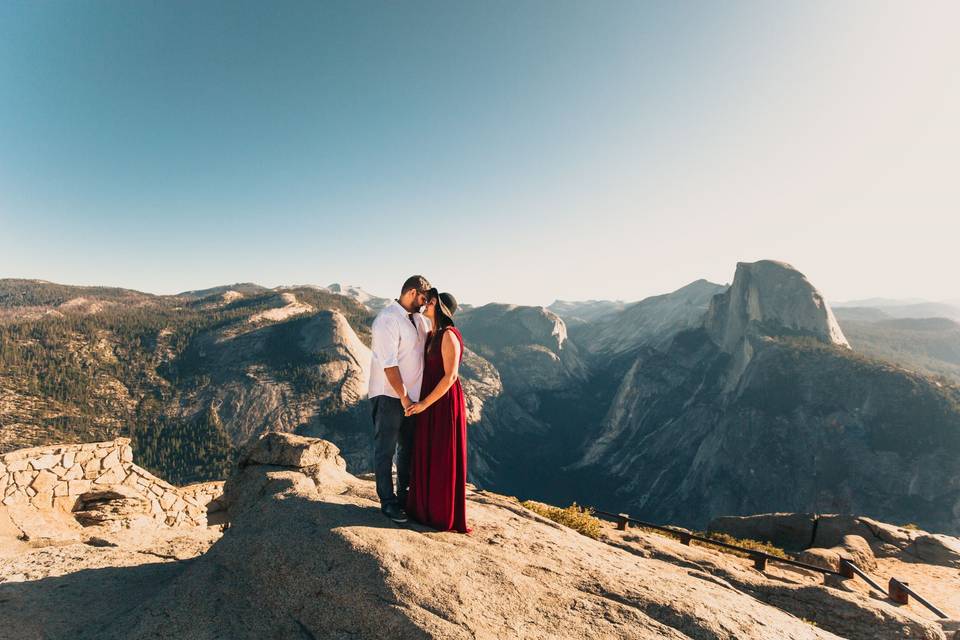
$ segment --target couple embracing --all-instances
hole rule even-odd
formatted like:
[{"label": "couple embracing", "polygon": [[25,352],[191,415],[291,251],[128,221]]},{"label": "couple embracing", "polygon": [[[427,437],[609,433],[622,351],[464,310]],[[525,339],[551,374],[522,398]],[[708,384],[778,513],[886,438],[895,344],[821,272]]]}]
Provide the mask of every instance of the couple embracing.
[{"label": "couple embracing", "polygon": [[[378,314],[372,326],[372,364],[370,374],[369,393],[375,430],[374,451],[376,486],[382,512],[394,522],[406,522],[409,516],[437,530],[468,533],[465,510],[466,458],[466,413],[464,396],[458,373],[464,347],[462,336],[453,323],[458,301],[450,294],[437,292],[424,277],[419,275],[408,278],[402,286],[401,295]],[[394,492],[392,466],[396,454],[397,486]]]}]

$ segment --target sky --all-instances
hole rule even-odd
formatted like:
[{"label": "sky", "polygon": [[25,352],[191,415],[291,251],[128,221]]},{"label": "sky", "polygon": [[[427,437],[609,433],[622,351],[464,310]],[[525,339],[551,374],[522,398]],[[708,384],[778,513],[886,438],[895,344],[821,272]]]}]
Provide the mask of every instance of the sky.
[{"label": "sky", "polygon": [[408,274],[421,273],[462,301],[548,304],[555,299],[636,299],[670,291],[699,278],[729,283],[737,262],[771,258],[792,263],[831,300],[875,297],[960,299],[960,37],[960,2],[893,2],[569,2],[562,0],[453,2],[29,1],[0,2],[0,276],[117,286],[164,294],[250,280],[267,286],[342,282],[392,297]]}]

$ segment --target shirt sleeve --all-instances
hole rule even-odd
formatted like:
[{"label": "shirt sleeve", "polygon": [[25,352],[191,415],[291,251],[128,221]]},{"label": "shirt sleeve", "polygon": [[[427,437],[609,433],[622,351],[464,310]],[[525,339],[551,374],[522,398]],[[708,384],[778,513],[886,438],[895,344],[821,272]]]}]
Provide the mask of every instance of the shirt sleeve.
[{"label": "shirt sleeve", "polygon": [[398,366],[399,360],[398,356],[399,352],[400,332],[395,318],[387,317],[377,317],[374,322],[372,328],[372,350],[382,367],[386,368]]}]

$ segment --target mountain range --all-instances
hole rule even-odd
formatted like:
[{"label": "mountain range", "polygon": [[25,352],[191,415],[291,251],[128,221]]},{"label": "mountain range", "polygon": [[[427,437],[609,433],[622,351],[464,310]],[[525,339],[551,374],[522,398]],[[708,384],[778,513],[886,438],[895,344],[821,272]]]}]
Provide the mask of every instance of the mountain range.
[{"label": "mountain range", "polygon": [[[465,308],[456,317],[467,344],[462,371],[470,425],[470,481],[499,492],[556,503],[579,502],[656,521],[702,528],[712,516],[777,511],[858,513],[893,522],[914,522],[933,531],[960,532],[960,401],[957,324],[900,320],[876,309],[846,308],[833,311],[816,288],[793,266],[773,261],[738,264],[729,287],[700,280],[671,293],[632,303],[601,301],[555,303],[547,307],[494,304]],[[162,296],[105,287],[71,287],[30,280],[0,280],[0,451],[42,443],[103,440],[126,434],[143,466],[176,482],[223,478],[239,447],[264,432],[281,431],[326,438],[339,446],[352,473],[371,469],[369,410],[364,399],[369,363],[369,325],[384,300],[355,287],[294,286],[271,289],[248,283]]]},{"label": "mountain range", "polygon": [[893,299],[876,298],[871,299],[852,301],[842,303],[835,305],[837,309],[846,308],[863,308],[880,310],[889,317],[900,318],[912,318],[917,319],[941,317],[960,321],[960,300],[934,302],[916,299],[899,300]]}]

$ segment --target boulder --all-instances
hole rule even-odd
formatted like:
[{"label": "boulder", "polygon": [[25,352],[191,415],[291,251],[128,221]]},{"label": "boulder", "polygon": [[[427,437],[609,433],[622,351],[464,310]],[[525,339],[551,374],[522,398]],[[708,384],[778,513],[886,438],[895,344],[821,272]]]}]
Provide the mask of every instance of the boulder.
[{"label": "boulder", "polygon": [[876,558],[871,547],[863,537],[856,535],[848,535],[844,537],[840,546],[835,548],[842,556],[847,558],[854,562],[857,566],[865,571],[875,571],[877,568]]},{"label": "boulder", "polygon": [[844,537],[840,545],[828,549],[820,548],[813,548],[805,550],[800,554],[799,559],[810,564],[837,572],[840,572],[840,560],[844,558],[848,559],[861,569],[865,571],[876,571],[877,563],[872,549],[863,537],[855,535],[849,535]]},{"label": "boulder", "polygon": [[809,547],[813,538],[816,515],[800,513],[772,513],[747,516],[726,516],[715,518],[708,524],[708,531],[728,534],[736,538],[766,541],[776,546],[790,550],[801,550]]},{"label": "boulder", "polygon": [[798,560],[814,566],[823,568],[835,572],[839,572],[839,567],[840,555],[834,549],[812,548],[801,552],[798,556]]},{"label": "boulder", "polygon": [[82,528],[70,518],[64,517],[51,509],[39,509],[32,506],[22,504],[10,506],[6,510],[6,516],[15,528],[19,531],[18,539],[32,547],[58,546],[72,544],[78,542],[82,539]]},{"label": "boulder", "polygon": [[147,498],[141,494],[123,485],[117,485],[106,488],[89,491],[78,496],[73,512],[75,519],[83,526],[101,525],[111,523],[117,526],[128,526],[132,521],[140,516],[147,516],[150,512],[150,504]]},{"label": "boulder", "polygon": [[264,435],[253,443],[247,450],[242,453],[238,461],[238,466],[242,468],[249,465],[267,465],[300,468],[322,464],[331,463],[345,470],[346,464],[339,455],[340,450],[330,442],[316,438],[311,438],[287,433],[273,432]]},{"label": "boulder", "polygon": [[290,488],[335,495],[341,493],[356,479],[346,471],[346,465],[337,447],[328,441],[285,433],[274,432],[266,434],[249,446],[239,459],[237,472],[225,482],[220,502],[232,516],[258,503],[264,493],[275,494]]},{"label": "boulder", "polygon": [[950,536],[939,534],[931,534],[920,531],[918,536],[913,541],[913,545],[907,551],[912,553],[916,558],[922,562],[956,568],[960,568],[960,539]]},{"label": "boulder", "polygon": [[845,554],[866,570],[876,566],[876,557],[892,557],[951,567],[960,567],[960,539],[942,534],[931,534],[922,530],[883,523],[867,517],[845,514],[823,514],[773,513],[748,516],[728,516],[713,518],[708,527],[708,531],[726,533],[734,537],[768,541],[777,546],[790,550],[810,549],[807,559],[813,564],[827,568],[835,568],[839,555]]},{"label": "boulder", "polygon": [[960,539],[942,534],[932,534],[922,530],[883,523],[866,517],[847,515],[822,515],[819,520],[815,543],[817,547],[837,546],[850,534],[863,537],[876,557],[894,557],[906,560],[915,560],[931,564],[952,567],[960,567]]}]

